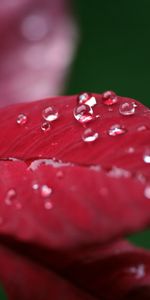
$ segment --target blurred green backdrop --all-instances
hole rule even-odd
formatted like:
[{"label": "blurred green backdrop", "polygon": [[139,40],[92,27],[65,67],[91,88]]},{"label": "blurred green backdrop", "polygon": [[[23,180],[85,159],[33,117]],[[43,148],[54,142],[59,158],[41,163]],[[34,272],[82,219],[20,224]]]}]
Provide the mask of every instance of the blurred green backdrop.
[{"label": "blurred green backdrop", "polygon": [[[67,93],[70,94],[78,93],[80,91],[88,91],[100,93],[110,89],[115,91],[122,96],[128,96],[136,99],[150,106],[150,31],[150,0],[128,0],[124,1],[116,0],[96,0],[90,1],[74,0],[74,9],[79,28],[80,37],[78,50],[72,68],[70,79],[67,88]],[[136,244],[150,249],[150,230],[143,233],[137,234],[129,238]]]},{"label": "blurred green backdrop", "polygon": [[150,16],[150,0],[128,0],[124,1],[116,0],[96,0],[90,1],[74,0],[74,9],[79,26],[80,36],[80,41],[78,51],[74,63],[69,83],[67,89],[67,93],[76,93],[85,90],[97,92],[101,92],[105,90],[111,89],[115,91],[120,95],[129,96],[137,99],[150,106],[149,88],[150,70]]}]

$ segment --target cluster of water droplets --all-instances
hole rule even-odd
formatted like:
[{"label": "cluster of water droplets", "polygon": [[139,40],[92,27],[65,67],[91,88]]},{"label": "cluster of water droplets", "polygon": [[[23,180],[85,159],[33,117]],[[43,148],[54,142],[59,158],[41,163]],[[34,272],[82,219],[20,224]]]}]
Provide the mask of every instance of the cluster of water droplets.
[{"label": "cluster of water droplets", "polygon": [[[94,108],[97,104],[97,100],[95,96],[94,96],[90,93],[85,92],[80,94],[77,97],[77,104],[74,109],[74,117],[79,123],[84,126],[88,126],[85,124],[91,124],[91,121],[96,119],[101,116],[100,115],[96,116],[94,114]],[[119,113],[123,116],[130,116],[134,115],[136,111],[137,105],[136,103],[127,99],[123,102],[119,102],[119,98],[114,91],[107,91],[102,94],[102,99],[101,104],[107,106],[110,111],[111,107],[116,106],[116,104],[119,104],[119,108]],[[86,128],[82,135],[82,140],[87,143],[89,143],[93,142],[99,138],[100,134],[92,129],[93,128],[87,127],[89,128]],[[116,136],[125,134],[128,130],[121,124],[112,124],[110,128],[108,129],[107,130],[108,135],[113,137]]]},{"label": "cluster of water droplets", "polygon": [[22,207],[21,203],[17,200],[17,193],[15,189],[14,188],[10,188],[10,190],[9,188],[5,196],[5,200],[4,200],[6,205],[10,206],[14,205],[16,209],[21,209]]},{"label": "cluster of water droplets", "polygon": [[[51,128],[51,122],[52,122],[58,119],[59,115],[59,114],[55,107],[53,106],[49,106],[45,108],[42,112],[42,116],[43,120],[41,126],[41,130],[44,132],[46,132],[50,130]],[[21,113],[17,116],[16,123],[21,126],[26,124],[28,120],[28,118],[26,114],[25,113]]]},{"label": "cluster of water droplets", "polygon": [[41,185],[36,182],[35,181],[32,185],[32,188],[34,192],[39,192],[40,194],[40,195],[44,201],[44,205],[45,209],[49,210],[50,209],[54,206],[53,205],[51,199],[50,199],[53,192],[52,188],[46,184],[43,184]]}]

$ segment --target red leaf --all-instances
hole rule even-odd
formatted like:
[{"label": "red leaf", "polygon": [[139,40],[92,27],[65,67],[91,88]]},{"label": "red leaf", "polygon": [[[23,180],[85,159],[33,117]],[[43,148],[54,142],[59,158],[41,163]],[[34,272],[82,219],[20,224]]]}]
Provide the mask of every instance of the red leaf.
[{"label": "red leaf", "polygon": [[[89,246],[91,256],[93,252],[92,246],[110,242],[115,238],[125,235],[150,225],[150,175],[149,168],[150,146],[149,142],[150,134],[150,110],[134,100],[137,105],[134,115],[124,116],[119,113],[119,106],[126,102],[133,104],[132,99],[118,97],[118,102],[113,106],[111,112],[103,102],[101,95],[94,95],[97,100],[97,105],[93,107],[94,113],[94,119],[85,126],[94,130],[100,136],[92,143],[84,142],[81,137],[85,129],[73,116],[73,110],[76,105],[77,96],[48,99],[34,103],[17,105],[5,108],[0,111],[1,124],[0,129],[0,138],[1,142],[0,151],[0,171],[2,175],[0,183],[0,233],[4,245],[8,239],[8,246],[16,251],[21,246],[20,254],[25,256],[24,249],[26,249],[26,255],[43,266],[47,265],[60,276],[66,278],[79,287],[98,298],[111,299],[112,295],[118,299],[122,299],[135,288],[135,293],[139,286],[149,285],[149,275],[141,282],[131,278],[130,274],[124,276],[124,268],[131,268],[131,257],[135,256],[135,265],[141,265],[145,262],[148,274],[149,274],[149,254],[142,252],[141,257],[137,249],[115,257],[111,245],[106,258],[102,256],[102,248],[100,248],[100,257],[94,254],[98,268],[98,274],[91,263],[86,276],[87,266],[84,265],[83,258]],[[59,118],[50,124],[44,125],[45,132],[41,130],[42,119],[42,111],[53,104],[59,113]],[[111,125],[119,124],[125,133],[117,136],[108,135]],[[107,279],[114,288],[109,296],[106,285]],[[78,263],[77,254],[84,248],[81,264]],[[19,114],[24,114],[22,125],[16,122]],[[73,264],[67,268],[66,256],[71,257]],[[108,268],[109,261],[112,265],[110,272]],[[96,285],[93,284],[92,277],[95,281]],[[68,300],[72,299],[68,293]],[[116,270],[113,262],[116,261]],[[38,285],[39,276],[36,280]],[[124,250],[126,252],[126,244]]]}]

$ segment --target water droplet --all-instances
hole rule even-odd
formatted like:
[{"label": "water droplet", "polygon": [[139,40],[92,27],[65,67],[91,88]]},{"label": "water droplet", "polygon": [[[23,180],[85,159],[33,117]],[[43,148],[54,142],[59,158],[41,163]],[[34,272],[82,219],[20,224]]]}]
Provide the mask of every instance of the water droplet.
[{"label": "water droplet", "polygon": [[107,91],[103,93],[102,96],[103,103],[108,106],[110,106],[116,104],[118,102],[118,98],[116,94],[112,91]]},{"label": "water droplet", "polygon": [[145,125],[140,125],[137,129],[137,131],[141,132],[142,131],[147,130],[149,128]]},{"label": "water droplet", "polygon": [[139,106],[138,105],[136,102],[132,102],[132,103],[135,108]]},{"label": "water droplet", "polygon": [[147,185],[145,188],[144,192],[144,196],[148,199],[150,199],[150,185]]},{"label": "water droplet", "polygon": [[52,192],[52,188],[51,188],[46,185],[42,185],[41,190],[41,196],[44,198],[49,198],[47,197],[51,196]]},{"label": "water droplet", "polygon": [[127,132],[126,128],[125,128],[122,126],[118,124],[114,124],[116,125],[112,125],[108,131],[108,135],[112,136],[116,136],[125,134]]},{"label": "water droplet", "polygon": [[54,120],[58,119],[58,111],[54,108],[56,107],[50,106],[46,108],[45,108],[42,113],[43,118],[47,121],[50,122],[54,121]]},{"label": "water droplet", "polygon": [[143,159],[145,163],[150,163],[150,149],[148,149],[144,152]]},{"label": "water droplet", "polygon": [[39,184],[35,183],[32,185],[32,189],[36,191],[37,190],[39,189]]},{"label": "water droplet", "polygon": [[76,107],[75,107],[74,111],[74,115],[75,119],[81,123],[86,123],[92,120],[93,118],[93,112],[92,108],[85,104],[81,104],[83,105],[80,105]]},{"label": "water droplet", "polygon": [[63,179],[64,175],[62,171],[60,169],[56,174],[57,178],[61,179],[62,177]]},{"label": "water droplet", "polygon": [[45,132],[49,131],[51,127],[49,122],[43,122],[41,126],[41,130],[44,132]]},{"label": "water droplet", "polygon": [[6,195],[5,200],[5,204],[8,205],[12,205],[13,202],[16,197],[16,190],[12,188],[10,189],[9,189]]},{"label": "water droplet", "polygon": [[84,142],[93,142],[98,139],[99,135],[98,132],[97,132],[90,128],[87,128],[84,132],[82,136],[82,138]]},{"label": "water droplet", "polygon": [[50,201],[46,201],[44,204],[45,209],[49,210],[52,209],[53,206],[51,202]]},{"label": "water droplet", "polygon": [[124,102],[123,104],[122,102],[119,108],[119,111],[121,115],[127,116],[132,115],[135,113],[135,107],[133,103],[131,102]]},{"label": "water droplet", "polygon": [[131,175],[131,173],[127,170],[120,168],[114,166],[109,172],[108,170],[108,176],[116,178],[124,177],[125,178],[129,178]]},{"label": "water droplet", "polygon": [[24,114],[22,113],[17,116],[17,121],[16,119],[17,124],[22,125],[26,124],[27,120],[27,116]]},{"label": "water droplet", "polygon": [[135,152],[135,148],[134,147],[130,147],[126,150],[128,151],[126,152],[131,154]]},{"label": "water droplet", "polygon": [[88,93],[84,92],[86,93],[81,93],[78,97],[78,104],[85,104],[91,107],[95,106],[97,103],[96,99],[93,95],[92,97],[92,94]]},{"label": "water droplet", "polygon": [[140,278],[144,277],[145,275],[145,266],[142,264],[136,267],[133,267],[129,268],[129,272],[135,275],[135,277],[139,279]]}]

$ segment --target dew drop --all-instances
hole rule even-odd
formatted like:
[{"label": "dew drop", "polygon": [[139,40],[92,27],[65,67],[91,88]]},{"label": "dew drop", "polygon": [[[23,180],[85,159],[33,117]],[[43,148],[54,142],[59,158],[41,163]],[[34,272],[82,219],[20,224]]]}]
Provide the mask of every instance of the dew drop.
[{"label": "dew drop", "polygon": [[150,163],[150,149],[148,149],[144,152],[143,159],[145,163]]},{"label": "dew drop", "polygon": [[10,189],[9,189],[6,195],[5,200],[5,204],[8,205],[12,205],[14,200],[16,197],[16,190],[12,188]]},{"label": "dew drop", "polygon": [[44,204],[45,209],[49,210],[52,209],[53,206],[51,202],[50,201],[46,201]]},{"label": "dew drop", "polygon": [[150,185],[147,185],[145,188],[144,192],[144,196],[148,199],[150,199]]},{"label": "dew drop", "polygon": [[116,104],[118,102],[118,98],[116,94],[112,91],[107,91],[103,93],[102,96],[103,103],[108,106],[110,106]]},{"label": "dew drop", "polygon": [[60,179],[64,177],[63,171],[59,170],[56,174],[56,177]]},{"label": "dew drop", "polygon": [[59,113],[58,115],[58,111],[54,108],[56,107],[50,106],[46,108],[45,108],[42,113],[43,118],[47,121],[50,122],[54,121],[54,120],[58,119]]},{"label": "dew drop", "polygon": [[136,278],[139,279],[145,276],[145,266],[142,264],[136,267],[133,267],[129,268],[129,272],[135,275]]},{"label": "dew drop", "polygon": [[148,129],[149,128],[145,125],[140,125],[137,129],[138,132],[144,131]]},{"label": "dew drop", "polygon": [[41,126],[41,130],[44,132],[45,132],[49,131],[51,127],[49,122],[43,122]]},{"label": "dew drop", "polygon": [[39,184],[35,183],[32,185],[32,189],[36,191],[39,189]]},{"label": "dew drop", "polygon": [[79,94],[78,99],[78,103],[79,105],[84,104],[85,104],[91,107],[95,106],[97,103],[96,98],[93,96],[91,95],[93,94],[87,93],[86,92],[84,93]]},{"label": "dew drop", "polygon": [[135,148],[134,147],[130,147],[126,150],[128,151],[126,152],[131,154],[135,152]]},{"label": "dew drop", "polygon": [[27,122],[27,116],[24,114],[22,113],[17,116],[17,121],[16,119],[17,124],[22,125],[26,124]]},{"label": "dew drop", "polygon": [[108,135],[111,136],[116,136],[125,134],[127,132],[126,128],[125,128],[122,126],[118,124],[114,124],[116,125],[112,125],[108,131]]},{"label": "dew drop", "polygon": [[75,107],[74,111],[74,115],[75,119],[81,123],[86,123],[92,120],[93,118],[93,112],[92,108],[85,104],[81,104],[83,105],[77,105],[79,106]]},{"label": "dew drop", "polygon": [[120,114],[126,116],[133,115],[135,112],[135,108],[134,103],[130,102],[124,102],[126,103],[121,103],[119,109]]},{"label": "dew drop", "polygon": [[52,192],[52,188],[51,188],[46,185],[42,185],[41,190],[41,196],[44,198],[49,198],[47,197],[51,196]]},{"label": "dew drop", "polygon": [[132,103],[135,108],[139,106],[138,105],[136,102],[132,102]]},{"label": "dew drop", "polygon": [[97,140],[99,136],[98,132],[97,132],[90,128],[87,128],[84,132],[82,136],[82,140],[85,142],[90,143],[88,142],[93,142]]}]

